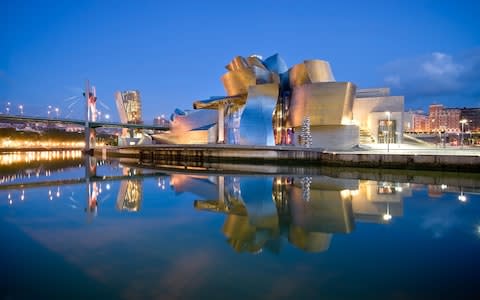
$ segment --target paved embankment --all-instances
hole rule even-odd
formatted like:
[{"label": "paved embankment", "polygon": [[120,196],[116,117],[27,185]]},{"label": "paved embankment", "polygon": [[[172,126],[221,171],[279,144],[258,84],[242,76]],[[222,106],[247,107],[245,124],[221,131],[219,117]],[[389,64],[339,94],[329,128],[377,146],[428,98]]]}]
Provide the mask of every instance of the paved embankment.
[{"label": "paved embankment", "polygon": [[281,146],[272,147],[262,146],[216,145],[144,145],[142,146],[116,147],[95,150],[95,154],[110,157],[128,158],[142,163],[153,164],[164,164],[198,166],[205,164],[218,163],[298,165],[374,168],[420,170],[445,171],[480,172],[480,151],[474,151],[466,152],[461,155],[449,155],[445,152],[441,153],[434,152],[424,153],[415,150],[392,153],[388,153],[376,150],[368,151],[336,152],[325,151],[321,149],[317,149]]}]

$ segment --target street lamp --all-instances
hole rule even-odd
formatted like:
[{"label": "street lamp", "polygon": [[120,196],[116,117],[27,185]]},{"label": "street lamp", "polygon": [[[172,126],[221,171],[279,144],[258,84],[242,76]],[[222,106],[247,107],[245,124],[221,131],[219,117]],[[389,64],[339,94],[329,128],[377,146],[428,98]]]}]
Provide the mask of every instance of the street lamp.
[{"label": "street lamp", "polygon": [[391,112],[389,111],[384,112],[386,113],[387,117],[387,152],[389,152],[390,135],[390,118]]},{"label": "street lamp", "polygon": [[48,105],[48,111],[47,109],[48,118],[50,118],[50,115],[52,107],[51,105]]},{"label": "street lamp", "polygon": [[11,102],[7,102],[6,109],[6,114],[8,115],[10,111],[10,108]]},{"label": "street lamp", "polygon": [[59,108],[57,107],[55,109],[57,119],[59,116]]},{"label": "street lamp", "polygon": [[465,125],[468,121],[466,119],[462,119],[461,121],[460,119],[461,129],[461,146],[463,149],[464,141],[464,127]]},{"label": "street lamp", "polygon": [[21,103],[18,107],[20,111],[20,115],[23,116],[23,108],[24,108],[22,104]]}]

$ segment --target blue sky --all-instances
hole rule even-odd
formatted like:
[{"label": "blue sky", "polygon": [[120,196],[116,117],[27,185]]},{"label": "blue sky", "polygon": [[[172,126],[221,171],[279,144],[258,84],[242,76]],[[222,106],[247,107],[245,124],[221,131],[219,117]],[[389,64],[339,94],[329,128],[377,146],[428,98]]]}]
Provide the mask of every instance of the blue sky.
[{"label": "blue sky", "polygon": [[[142,95],[145,122],[151,122],[154,116],[162,114],[169,115],[175,108],[190,109],[193,101],[225,93],[220,78],[225,72],[224,66],[236,55],[258,54],[267,57],[278,52],[290,66],[312,58],[328,60],[337,81],[352,81],[360,88],[389,86],[393,94],[406,96],[406,109],[427,108],[431,102],[442,103],[451,107],[480,107],[480,1],[307,1],[303,0],[289,1],[127,1],[21,1],[7,0],[0,3],[0,16],[2,20],[0,36],[0,110],[4,112],[6,103],[11,102],[12,113],[22,103],[26,114],[46,114],[48,105],[59,107],[64,115],[70,102],[65,99],[80,95],[86,79],[96,86],[98,97],[115,115],[114,92],[118,90],[139,89]],[[77,104],[71,117],[82,117],[81,106]]]}]

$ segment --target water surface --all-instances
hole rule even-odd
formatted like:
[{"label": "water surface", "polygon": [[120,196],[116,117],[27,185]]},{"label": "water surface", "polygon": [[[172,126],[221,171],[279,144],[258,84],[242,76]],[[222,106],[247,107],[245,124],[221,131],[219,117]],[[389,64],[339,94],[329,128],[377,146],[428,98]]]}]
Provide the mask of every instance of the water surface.
[{"label": "water surface", "polygon": [[298,174],[264,175],[230,174],[138,169],[111,162],[99,161],[85,164],[81,155],[63,156],[25,160],[25,156],[0,159],[0,227],[1,299],[69,299],[226,299],[460,299],[475,298],[479,294],[478,279],[480,244],[480,198],[477,185],[451,186],[437,182],[433,185],[396,181],[394,177],[389,181]]}]

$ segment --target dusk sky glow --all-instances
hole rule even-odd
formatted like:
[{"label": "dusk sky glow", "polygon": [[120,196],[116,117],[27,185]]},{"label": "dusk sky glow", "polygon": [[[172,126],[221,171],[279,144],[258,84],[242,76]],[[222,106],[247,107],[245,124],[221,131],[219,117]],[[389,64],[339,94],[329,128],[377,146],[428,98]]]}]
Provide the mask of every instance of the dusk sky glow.
[{"label": "dusk sky glow", "polygon": [[[0,3],[0,16],[2,20],[0,35],[0,112],[5,113],[6,102],[11,102],[13,114],[21,103],[25,115],[45,115],[49,104],[65,112],[69,98],[81,95],[86,78],[96,87],[98,98],[110,108],[110,114],[115,117],[114,93],[118,90],[138,89],[141,93],[145,123],[151,123],[154,117],[162,114],[169,115],[177,108],[191,109],[194,100],[225,94],[220,78],[226,71],[224,67],[234,56],[256,54],[267,57],[278,52],[290,67],[307,59],[321,59],[329,61],[336,81],[353,81],[359,88],[392,87],[392,95],[405,95],[405,109],[426,109],[431,102],[442,103],[449,107],[480,107],[480,1],[283,1],[93,1],[21,1],[7,0]],[[84,115],[79,103],[72,118],[80,118]]]}]

